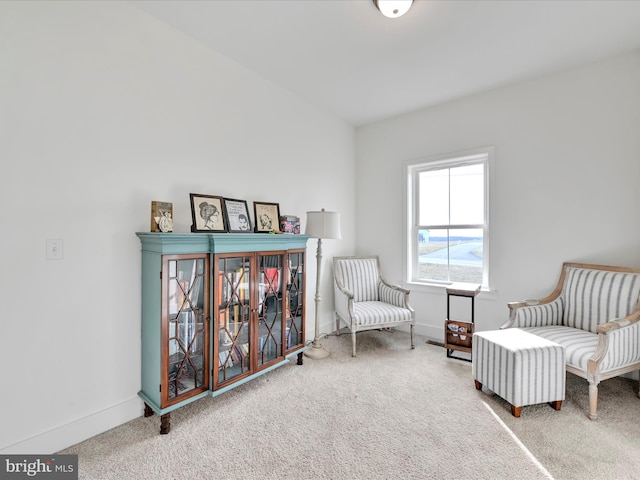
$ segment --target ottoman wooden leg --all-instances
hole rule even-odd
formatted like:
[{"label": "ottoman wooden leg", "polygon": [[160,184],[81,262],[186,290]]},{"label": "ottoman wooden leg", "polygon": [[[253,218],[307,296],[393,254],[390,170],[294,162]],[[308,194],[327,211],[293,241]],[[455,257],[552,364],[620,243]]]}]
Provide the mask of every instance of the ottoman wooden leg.
[{"label": "ottoman wooden leg", "polygon": [[475,384],[475,387],[477,390],[481,390],[482,388],[482,382],[481,384],[478,380],[474,380]]},{"label": "ottoman wooden leg", "polygon": [[560,400],[556,401],[550,402],[550,404],[555,410],[559,411],[561,410],[562,400]]},{"label": "ottoman wooden leg", "polygon": [[513,405],[511,405],[511,412],[513,416],[518,418],[521,416],[522,406],[517,407]]}]

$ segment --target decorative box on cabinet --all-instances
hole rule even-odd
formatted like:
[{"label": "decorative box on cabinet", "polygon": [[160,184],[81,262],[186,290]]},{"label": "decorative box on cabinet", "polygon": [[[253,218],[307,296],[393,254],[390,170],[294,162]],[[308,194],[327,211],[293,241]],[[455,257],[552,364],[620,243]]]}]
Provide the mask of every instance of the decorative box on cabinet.
[{"label": "decorative box on cabinet", "polygon": [[297,354],[297,363],[302,365],[305,337],[305,271],[306,235],[184,233],[137,233],[142,245],[142,375],[140,397],[145,401],[145,416],[161,415],[160,433],[170,433],[170,411],[206,396],[215,396],[289,362],[291,357]]}]

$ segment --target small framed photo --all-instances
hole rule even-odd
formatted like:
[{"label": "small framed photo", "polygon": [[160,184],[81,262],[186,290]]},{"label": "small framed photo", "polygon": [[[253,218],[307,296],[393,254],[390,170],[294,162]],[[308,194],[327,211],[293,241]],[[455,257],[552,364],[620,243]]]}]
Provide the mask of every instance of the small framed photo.
[{"label": "small framed photo", "polygon": [[173,232],[173,205],[171,202],[155,201],[151,201],[151,217],[150,232]]},{"label": "small framed photo", "polygon": [[279,232],[279,222],[280,212],[278,203],[253,202],[254,208],[255,230],[256,233],[262,233]]},{"label": "small framed photo", "polygon": [[192,232],[227,232],[223,206],[223,198],[218,196],[205,195],[190,193],[190,202],[193,222],[191,229]]},{"label": "small framed photo", "polygon": [[233,233],[242,233],[251,232],[251,225],[248,210],[247,203],[245,200],[241,200],[225,198],[224,201],[224,207],[228,228],[228,232]]}]

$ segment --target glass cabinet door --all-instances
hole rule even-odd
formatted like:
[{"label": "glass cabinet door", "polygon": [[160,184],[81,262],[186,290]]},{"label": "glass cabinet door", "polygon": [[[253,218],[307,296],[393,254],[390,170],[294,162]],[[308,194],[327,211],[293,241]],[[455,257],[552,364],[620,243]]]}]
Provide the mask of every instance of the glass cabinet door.
[{"label": "glass cabinet door", "polygon": [[217,357],[216,362],[218,366],[217,379],[217,385],[230,381],[250,372],[251,368],[250,349],[251,327],[250,323],[251,313],[251,276],[252,256],[230,257],[225,256],[217,259],[216,280],[215,290],[217,297],[215,308],[217,319],[216,323],[218,331],[216,353]]},{"label": "glass cabinet door", "polygon": [[284,358],[286,352],[301,347],[304,341],[304,276],[303,272],[304,250],[288,253],[282,251],[249,253],[245,255],[228,253],[215,255],[214,284],[215,294],[214,307],[217,332],[214,336],[214,390],[276,363]]},{"label": "glass cabinet door", "polygon": [[298,252],[291,252],[288,254],[287,299],[286,324],[286,350],[294,349],[300,346],[304,343],[304,260],[305,255],[303,251]]},{"label": "glass cabinet door", "polygon": [[258,286],[259,292],[257,310],[258,339],[257,352],[257,364],[258,368],[274,360],[283,356],[283,299],[283,288],[284,274],[283,263],[284,255],[279,254],[259,255],[257,260],[258,266]]},{"label": "glass cabinet door", "polygon": [[198,256],[169,256],[165,261],[163,272],[166,293],[165,318],[163,335],[166,372],[163,376],[162,394],[164,404],[169,403],[208,389],[209,380],[208,375],[208,290],[208,271],[207,254]]}]

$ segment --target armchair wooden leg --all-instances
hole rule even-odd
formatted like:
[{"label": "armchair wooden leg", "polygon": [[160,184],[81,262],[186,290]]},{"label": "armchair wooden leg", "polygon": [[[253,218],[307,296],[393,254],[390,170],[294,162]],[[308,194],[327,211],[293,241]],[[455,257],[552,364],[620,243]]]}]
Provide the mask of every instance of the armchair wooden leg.
[{"label": "armchair wooden leg", "polygon": [[598,388],[598,384],[589,382],[589,411],[588,416],[590,420],[597,420],[597,404]]},{"label": "armchair wooden leg", "polygon": [[340,318],[336,311],[335,317],[336,319],[336,335],[339,336],[340,336]]},{"label": "armchair wooden leg", "polygon": [[414,325],[411,325],[410,328],[411,347],[411,349],[415,349],[414,334]]},{"label": "armchair wooden leg", "polygon": [[352,333],[352,357],[355,357],[356,355],[356,333],[354,330]]}]

